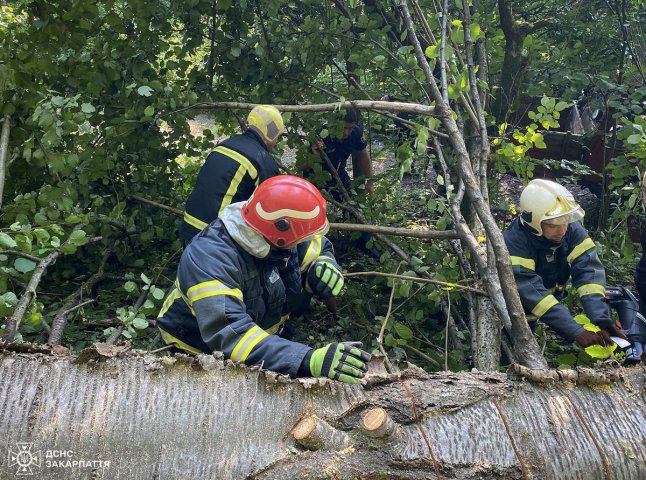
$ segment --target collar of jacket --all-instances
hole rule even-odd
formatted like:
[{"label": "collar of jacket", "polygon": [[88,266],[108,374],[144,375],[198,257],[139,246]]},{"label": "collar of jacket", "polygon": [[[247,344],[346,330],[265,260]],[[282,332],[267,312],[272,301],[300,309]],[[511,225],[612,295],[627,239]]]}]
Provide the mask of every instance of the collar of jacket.
[{"label": "collar of jacket", "polygon": [[265,238],[249,226],[244,220],[241,214],[241,209],[244,202],[239,202],[231,204],[224,208],[220,215],[220,218],[228,232],[235,242],[250,254],[258,258],[264,258],[268,256],[270,252],[270,245]]},{"label": "collar of jacket", "polygon": [[253,131],[255,130],[247,129],[242,135],[248,136],[252,138],[258,142],[263,149],[269,152],[269,148],[268,147],[264,141],[257,132]]}]

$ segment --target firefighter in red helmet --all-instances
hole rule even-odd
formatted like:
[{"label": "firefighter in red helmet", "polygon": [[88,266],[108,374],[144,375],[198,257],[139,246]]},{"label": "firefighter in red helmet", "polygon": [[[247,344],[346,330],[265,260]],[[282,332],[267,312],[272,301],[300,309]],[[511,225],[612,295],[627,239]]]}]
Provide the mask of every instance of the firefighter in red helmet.
[{"label": "firefighter in red helmet", "polygon": [[[222,210],[219,218],[200,232],[186,248],[181,258],[175,283],[166,296],[157,321],[163,340],[179,349],[193,353],[221,351],[231,360],[249,365],[261,365],[265,368],[295,377],[324,376],[347,383],[358,383],[367,371],[368,354],[361,350],[358,342],[333,343],[316,350],[277,336],[290,296],[301,291],[300,267],[289,249],[309,240],[321,238],[329,228],[326,213],[326,203],[317,189],[306,180],[287,175],[270,178],[262,183],[247,201],[230,204]],[[335,277],[338,266],[334,260],[319,256],[309,269],[318,271],[317,280],[325,279],[325,286],[335,292],[343,277]]]}]

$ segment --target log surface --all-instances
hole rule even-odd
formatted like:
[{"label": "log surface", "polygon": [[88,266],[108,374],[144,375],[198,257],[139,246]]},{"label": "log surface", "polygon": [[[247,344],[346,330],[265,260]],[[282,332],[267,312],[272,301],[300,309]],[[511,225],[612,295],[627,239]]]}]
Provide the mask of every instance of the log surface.
[{"label": "log surface", "polygon": [[[646,410],[644,370],[639,366],[624,370],[621,381],[602,387],[533,384],[496,373],[427,374],[413,367],[398,375],[371,376],[364,387],[317,379],[293,381],[270,372],[245,368],[212,356],[174,358],[122,352],[112,357],[29,354],[4,351],[0,353],[0,479],[14,478],[18,465],[9,465],[19,442],[32,443],[31,452],[41,452],[41,466],[31,465],[35,478],[104,479],[245,478],[431,478],[460,479],[470,478],[627,479],[646,478]],[[294,441],[292,430],[306,415],[314,415],[349,438],[353,444],[340,450],[307,451]],[[379,445],[364,443],[360,421],[368,409],[382,407],[398,427],[396,440]],[[72,461],[109,460],[107,468],[67,467],[46,467],[46,452],[73,451]]]}]

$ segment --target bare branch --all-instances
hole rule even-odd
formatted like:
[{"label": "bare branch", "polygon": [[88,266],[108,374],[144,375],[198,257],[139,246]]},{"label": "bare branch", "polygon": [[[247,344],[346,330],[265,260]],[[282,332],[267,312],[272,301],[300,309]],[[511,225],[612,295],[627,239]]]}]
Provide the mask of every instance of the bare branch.
[{"label": "bare branch", "polygon": [[2,132],[0,138],[0,210],[2,207],[2,201],[5,181],[6,173],[7,158],[9,138],[10,134],[10,117],[7,115],[5,115],[3,123]]},{"label": "bare branch", "polygon": [[344,277],[365,276],[376,276],[393,278],[437,285],[449,289],[459,289],[468,291],[485,296],[489,296],[486,292],[477,288],[454,283],[444,282],[438,280],[420,277],[405,276],[383,272],[369,271],[363,272],[350,272],[342,274]]}]

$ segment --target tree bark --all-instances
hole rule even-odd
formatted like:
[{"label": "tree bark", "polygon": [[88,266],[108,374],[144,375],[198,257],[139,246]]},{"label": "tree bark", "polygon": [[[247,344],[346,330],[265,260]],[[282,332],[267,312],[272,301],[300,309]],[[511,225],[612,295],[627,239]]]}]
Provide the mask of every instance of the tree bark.
[{"label": "tree bark", "polygon": [[[18,467],[5,452],[16,452],[18,442],[28,442],[32,453],[41,452],[41,466],[31,465],[36,479],[118,478],[123,479],[179,478],[260,479],[311,478],[467,479],[507,479],[516,478],[569,479],[646,478],[646,410],[644,373],[641,366],[623,370],[623,380],[598,388],[514,380],[500,373],[427,374],[413,366],[398,374],[379,373],[373,364],[363,387],[320,379],[293,380],[265,371],[238,366],[215,356],[185,357],[158,357],[148,354],[124,354],[123,348],[98,346],[77,356],[0,352],[0,452],[0,478],[12,478]],[[326,429],[343,441],[323,442],[317,451],[309,451],[294,440],[295,425],[308,416],[324,420]],[[365,415],[377,408],[383,409],[393,424],[385,430],[398,432],[376,439],[365,435]],[[95,461],[110,462],[98,469],[47,466],[46,460]],[[69,452],[67,458],[53,457],[52,452]]]}]

